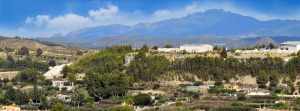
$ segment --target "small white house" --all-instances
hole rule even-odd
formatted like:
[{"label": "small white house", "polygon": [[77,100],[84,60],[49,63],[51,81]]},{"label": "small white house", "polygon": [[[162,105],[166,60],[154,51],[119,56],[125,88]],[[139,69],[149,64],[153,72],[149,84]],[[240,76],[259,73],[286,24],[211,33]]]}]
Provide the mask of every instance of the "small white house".
[{"label": "small white house", "polygon": [[125,56],[125,66],[128,66],[130,63],[134,58],[134,56]]},{"label": "small white house", "polygon": [[68,85],[70,86],[66,86],[64,81],[52,81],[52,85],[53,87],[57,87],[61,90],[63,89],[61,88],[66,88],[66,90],[71,90],[73,88],[74,84],[73,82]]},{"label": "small white house", "polygon": [[213,46],[208,44],[184,44],[186,45],[181,45],[180,48],[181,51],[186,50],[184,51],[191,52],[202,52],[213,51]]},{"label": "small white house", "polygon": [[255,88],[255,89],[250,90],[247,95],[250,96],[262,96],[269,95],[270,94],[268,90],[259,88]]},{"label": "small white house", "polygon": [[280,49],[282,52],[289,53],[298,52],[300,49],[300,41],[286,41],[288,42],[284,42],[280,44]]},{"label": "small white house", "polygon": [[70,94],[59,94],[55,97],[58,97],[56,98],[62,100],[66,102],[70,102],[72,97],[72,95]]}]

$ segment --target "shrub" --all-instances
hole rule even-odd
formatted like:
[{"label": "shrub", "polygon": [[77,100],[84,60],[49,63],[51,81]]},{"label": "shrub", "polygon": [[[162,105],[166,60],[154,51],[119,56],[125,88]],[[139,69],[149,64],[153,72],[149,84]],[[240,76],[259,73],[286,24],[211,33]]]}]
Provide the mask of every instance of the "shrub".
[{"label": "shrub", "polygon": [[182,106],[184,104],[180,101],[177,101],[176,104],[176,106]]},{"label": "shrub", "polygon": [[240,101],[245,100],[246,100],[246,95],[242,93],[238,93],[237,96],[237,100],[242,100]]},{"label": "shrub", "polygon": [[155,90],[159,88],[161,86],[158,84],[153,84],[153,88],[151,89]]},{"label": "shrub", "polygon": [[194,84],[194,86],[198,86],[203,85],[203,82],[201,81],[196,81]]},{"label": "shrub", "polygon": [[134,101],[136,105],[150,105],[151,103],[151,98],[149,94],[145,94],[139,93],[138,95],[134,96]]}]

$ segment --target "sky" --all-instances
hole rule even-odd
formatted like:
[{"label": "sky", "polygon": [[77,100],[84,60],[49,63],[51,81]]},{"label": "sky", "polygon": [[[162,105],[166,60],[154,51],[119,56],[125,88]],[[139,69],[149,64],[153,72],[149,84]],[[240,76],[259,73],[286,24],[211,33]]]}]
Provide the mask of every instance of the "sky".
[{"label": "sky", "polygon": [[300,20],[300,0],[0,0],[0,35],[14,37],[14,36],[29,37],[49,37],[57,33],[67,34],[71,31],[82,28],[99,26],[103,25],[118,24],[128,25],[130,26],[141,23],[153,22],[173,18],[179,18],[195,12],[203,12],[210,9],[221,9],[246,16],[250,16],[262,21],[277,19],[287,20]]}]

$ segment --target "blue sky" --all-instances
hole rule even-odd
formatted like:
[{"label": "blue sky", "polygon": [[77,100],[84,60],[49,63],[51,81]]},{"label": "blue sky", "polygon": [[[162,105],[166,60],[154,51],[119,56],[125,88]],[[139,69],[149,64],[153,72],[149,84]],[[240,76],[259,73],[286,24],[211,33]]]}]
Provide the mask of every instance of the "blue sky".
[{"label": "blue sky", "polygon": [[185,16],[190,13],[201,12],[211,9],[222,9],[243,15],[251,16],[259,20],[286,19],[300,20],[300,0],[0,0],[0,35],[11,36],[34,37],[48,37],[56,33],[60,33],[65,34],[73,30],[86,27],[92,27],[100,25],[118,24],[133,25],[142,22],[153,22],[166,19]]}]

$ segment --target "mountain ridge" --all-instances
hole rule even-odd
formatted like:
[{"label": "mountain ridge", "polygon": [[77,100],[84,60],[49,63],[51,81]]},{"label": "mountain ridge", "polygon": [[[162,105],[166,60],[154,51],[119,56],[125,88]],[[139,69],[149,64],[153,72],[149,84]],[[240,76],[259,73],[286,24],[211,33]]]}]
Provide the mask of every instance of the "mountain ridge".
[{"label": "mountain ridge", "polygon": [[[130,26],[119,24],[114,24],[103,26],[99,26],[79,29],[72,31],[61,38],[55,38],[55,40],[51,40],[51,38],[48,38],[48,41],[61,44],[68,45],[81,45],[95,48],[100,47],[105,47],[104,41],[108,45],[117,43],[121,44],[128,43],[132,44],[134,46],[138,46],[143,43],[155,44],[155,41],[168,43],[172,45],[172,40],[174,44],[183,43],[179,41],[186,41],[186,43],[198,43],[193,41],[198,41],[202,43],[201,39],[205,36],[209,35],[215,37],[222,37],[226,38],[239,37],[255,37],[268,36],[272,37],[281,36],[296,36],[300,35],[300,20],[281,20],[277,19],[273,20],[263,21],[258,20],[252,17],[233,13],[222,9],[212,9],[204,12],[196,12],[183,17],[173,18],[154,22],[146,23],[140,23]],[[207,43],[212,43],[219,42],[218,39],[210,39]],[[135,43],[131,41],[138,41],[142,43]],[[167,37],[169,40],[162,39]],[[145,41],[150,40],[151,42]],[[62,36],[58,34],[60,37]],[[240,38],[241,40],[244,38]]]}]

